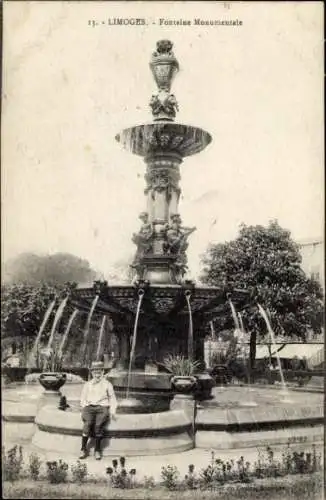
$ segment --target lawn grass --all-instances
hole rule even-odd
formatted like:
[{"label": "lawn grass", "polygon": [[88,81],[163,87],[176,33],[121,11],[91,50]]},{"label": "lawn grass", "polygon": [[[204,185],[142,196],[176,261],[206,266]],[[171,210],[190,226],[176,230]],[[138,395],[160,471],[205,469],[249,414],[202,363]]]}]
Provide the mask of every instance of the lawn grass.
[{"label": "lawn grass", "polygon": [[108,486],[104,481],[90,482],[83,484],[68,483],[64,484],[50,484],[41,480],[36,482],[29,479],[25,479],[13,483],[3,482],[3,498],[10,499],[33,499],[37,498],[48,499],[100,499],[154,500],[239,500],[284,500],[323,500],[322,476],[319,472],[309,476],[301,476],[297,475],[279,479],[268,479],[260,480],[252,484],[238,484],[222,486],[213,490],[200,490],[170,491],[158,485],[151,489],[138,488],[128,489],[114,489]]}]

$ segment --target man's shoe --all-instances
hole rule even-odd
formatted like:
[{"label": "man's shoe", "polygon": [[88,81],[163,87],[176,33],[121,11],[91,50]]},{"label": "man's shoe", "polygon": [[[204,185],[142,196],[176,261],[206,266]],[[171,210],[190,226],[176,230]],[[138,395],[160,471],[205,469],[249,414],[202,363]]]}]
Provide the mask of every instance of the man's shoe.
[{"label": "man's shoe", "polygon": [[86,459],[88,455],[87,451],[85,450],[81,450],[80,454],[79,459]]},{"label": "man's shoe", "polygon": [[97,451],[95,451],[95,459],[97,460],[101,460],[102,456],[101,457],[101,452]]}]

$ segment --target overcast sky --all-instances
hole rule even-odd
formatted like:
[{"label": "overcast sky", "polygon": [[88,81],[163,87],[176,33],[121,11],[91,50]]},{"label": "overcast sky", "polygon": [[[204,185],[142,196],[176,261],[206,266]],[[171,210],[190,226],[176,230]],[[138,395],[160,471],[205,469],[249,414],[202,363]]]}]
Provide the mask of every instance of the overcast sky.
[{"label": "overcast sky", "polygon": [[[147,63],[158,39],[167,38],[172,40],[181,67],[172,89],[180,104],[179,122],[204,127],[213,136],[213,142],[203,152],[185,160],[181,168],[182,197],[179,209],[185,224],[198,226],[190,238],[188,254],[193,277],[198,273],[200,256],[210,241],[224,241],[235,237],[240,223],[267,224],[270,219],[277,218],[282,226],[289,228],[296,239],[319,237],[323,232],[323,16],[321,2],[250,2],[229,4],[230,9],[222,3],[152,2],[119,3],[83,2],[4,2],[3,114],[2,145],[2,256],[6,259],[24,251],[43,253],[69,252],[89,260],[92,266],[106,274],[117,261],[128,259],[135,249],[130,235],[139,228],[138,214],[146,207],[143,191],[145,166],[142,159],[122,150],[114,137],[123,127],[150,121],[149,100],[156,88]],[[159,17],[171,19],[239,19],[243,26],[159,26]],[[108,17],[146,18],[146,26],[88,26],[88,20],[107,21]]]}]

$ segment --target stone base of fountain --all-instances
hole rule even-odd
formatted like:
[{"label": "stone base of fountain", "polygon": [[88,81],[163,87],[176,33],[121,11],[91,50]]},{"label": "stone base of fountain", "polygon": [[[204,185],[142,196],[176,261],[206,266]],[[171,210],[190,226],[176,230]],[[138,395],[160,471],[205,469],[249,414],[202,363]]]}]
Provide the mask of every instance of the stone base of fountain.
[{"label": "stone base of fountain", "polygon": [[[134,412],[137,400],[122,405],[124,413],[117,415],[117,420],[108,424],[104,445],[104,455],[150,455],[180,452],[194,447],[220,449],[238,449],[279,445],[285,445],[289,442],[303,445],[323,442],[324,434],[324,406],[321,394],[309,393],[305,394],[289,391],[293,404],[282,404],[277,391],[272,388],[255,388],[254,397],[257,407],[246,408],[244,389],[236,386],[223,389],[214,388],[214,400],[205,401],[195,407],[195,400],[189,395],[171,395],[170,411],[152,412],[133,414],[124,412]],[[40,449],[67,454],[79,452],[82,424],[77,392],[81,391],[83,385],[70,387],[65,385],[62,391],[67,397],[70,408],[66,411],[60,411],[56,405],[39,407],[40,388],[29,386],[22,388],[4,389],[2,396],[2,418],[4,442],[31,442]],[[134,393],[130,393],[128,401],[136,399]],[[310,407],[305,403],[308,397],[310,401]]]},{"label": "stone base of fountain", "polygon": [[195,424],[196,412],[196,402],[191,394],[176,394],[172,400],[170,406],[171,411],[176,410],[183,411],[191,420],[193,422],[193,426]]},{"label": "stone base of fountain", "polygon": [[205,448],[209,446],[213,448],[243,448],[276,444],[287,444],[288,441],[304,443],[321,442],[324,434],[323,423],[324,416],[323,406],[310,407],[296,406],[276,406],[265,408],[257,406],[250,409],[241,403],[241,407],[219,407],[217,401],[214,405],[207,403],[204,409],[198,411],[196,422],[196,447]]},{"label": "stone base of fountain", "polygon": [[[119,415],[117,419],[108,424],[102,444],[103,456],[115,456],[122,454],[130,456],[135,455],[151,455],[177,453],[193,448],[192,429],[192,419],[188,417],[184,411],[179,410],[169,412],[150,414],[139,414],[136,419],[133,415]],[[32,444],[36,447],[45,451],[51,451],[59,453],[79,454],[82,429],[82,422],[79,413],[65,412],[48,407],[44,407],[38,413],[35,419],[36,429],[32,439]]]}]

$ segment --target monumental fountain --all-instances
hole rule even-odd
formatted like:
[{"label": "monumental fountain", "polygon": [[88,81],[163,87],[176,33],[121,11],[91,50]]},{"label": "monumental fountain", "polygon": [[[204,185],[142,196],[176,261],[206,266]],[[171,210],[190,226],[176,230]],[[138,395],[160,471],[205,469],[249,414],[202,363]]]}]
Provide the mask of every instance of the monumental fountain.
[{"label": "monumental fountain", "polygon": [[190,237],[197,228],[184,226],[179,212],[180,184],[180,168],[183,160],[204,150],[212,141],[210,134],[201,128],[175,122],[179,104],[171,90],[172,81],[180,68],[172,49],[172,43],[166,39],[158,42],[150,61],[150,68],[157,86],[157,93],[151,96],[150,103],[153,121],[122,130],[115,139],[128,151],[143,158],[146,166],[145,181],[146,210],[139,215],[141,226],[139,232],[131,237],[137,248],[132,267],[134,271],[133,285],[113,286],[105,282],[98,282],[88,287],[78,287],[72,294],[71,299],[78,308],[88,311],[97,299],[96,309],[98,313],[110,315],[118,333],[120,348],[119,364],[122,369],[127,369],[130,363],[130,348],[136,312],[138,322],[136,335],[135,356],[132,362],[132,369],[143,370],[147,360],[160,364],[168,353],[181,354],[203,361],[204,353],[204,340],[210,320],[225,311],[226,299],[231,293],[233,302],[240,308],[246,298],[245,292],[215,287],[202,287],[185,278],[187,267],[187,249]]},{"label": "monumental fountain", "polygon": [[[119,344],[118,365],[107,375],[113,383],[119,399],[120,413],[117,420],[109,425],[103,455],[145,455],[185,451],[195,446],[219,448],[254,446],[262,440],[261,430],[268,429],[271,424],[282,429],[278,435],[263,432],[263,437],[268,443],[276,439],[284,443],[289,436],[288,427],[296,428],[296,435],[307,435],[305,425],[310,426],[309,441],[320,441],[322,414],[321,405],[304,412],[300,405],[282,406],[275,395],[274,400],[257,397],[260,404],[249,409],[241,401],[244,393],[241,387],[218,392],[213,400],[208,399],[213,384],[204,367],[204,341],[211,319],[226,313],[231,303],[233,315],[243,307],[248,299],[246,291],[214,287],[205,287],[186,279],[187,265],[187,249],[191,235],[197,228],[184,226],[179,212],[180,184],[180,168],[184,159],[204,150],[212,141],[210,134],[203,129],[177,122],[178,103],[171,89],[173,79],[178,72],[179,66],[170,41],[161,39],[151,57],[150,66],[157,88],[149,103],[153,121],[123,130],[115,138],[128,151],[143,158],[146,166],[145,181],[146,210],[139,215],[142,227],[132,237],[136,250],[133,265],[134,276],[130,285],[112,285],[104,281],[98,281],[88,286],[78,286],[72,289],[68,299],[76,311],[87,312],[88,316],[84,333],[84,349],[93,312],[111,318]],[[23,421],[35,447],[64,453],[68,451],[78,453],[82,426],[78,401],[80,389],[66,383],[62,390],[70,404],[70,411],[62,411],[53,403],[58,394],[52,394],[44,404],[19,401],[10,390],[4,418],[8,424]],[[176,387],[171,386],[171,374],[164,370],[164,359],[170,354],[179,355],[202,366],[195,375],[197,388],[201,388],[203,407],[196,415],[194,398],[188,394],[183,401],[175,396]],[[149,364],[157,368],[151,372],[145,369]]]}]

